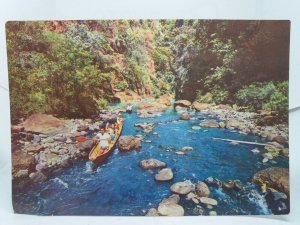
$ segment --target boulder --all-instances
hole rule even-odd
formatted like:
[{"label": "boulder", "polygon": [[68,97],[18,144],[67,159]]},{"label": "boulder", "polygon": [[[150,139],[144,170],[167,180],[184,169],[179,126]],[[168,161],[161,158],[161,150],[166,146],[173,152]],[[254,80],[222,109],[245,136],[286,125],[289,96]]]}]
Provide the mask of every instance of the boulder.
[{"label": "boulder", "polygon": [[118,146],[119,144],[119,150],[122,151],[129,151],[135,149],[139,149],[141,146],[141,142],[139,138],[132,136],[121,136],[119,139],[118,144],[119,142]]},{"label": "boulder", "polygon": [[235,119],[228,119],[226,122],[226,128],[229,129],[239,129],[240,125],[241,127],[241,122]]},{"label": "boulder", "polygon": [[168,181],[172,179],[173,179],[173,173],[171,169],[172,168],[165,168],[161,170],[158,172],[159,173],[155,175],[155,180],[160,181]]},{"label": "boulder", "polygon": [[184,147],[180,150],[184,152],[185,151],[189,151],[193,150],[193,147],[187,146]]},{"label": "boulder", "polygon": [[157,101],[158,103],[163,104],[167,106],[171,106],[171,96],[169,94],[165,94],[161,96],[160,96]]},{"label": "boulder", "polygon": [[65,142],[67,139],[68,138],[64,135],[57,135],[53,137],[53,140],[56,141],[61,142]]},{"label": "boulder", "polygon": [[83,125],[79,125],[77,128],[77,130],[78,132],[87,131],[89,130],[89,125],[85,124],[81,124]]},{"label": "boulder", "polygon": [[157,209],[153,208],[150,208],[145,216],[159,216]]},{"label": "boulder", "polygon": [[13,152],[12,153],[12,166],[13,174],[16,174],[18,171],[23,170],[28,170],[28,174],[29,173],[35,170],[35,162],[33,156],[32,156],[20,151],[15,151]]},{"label": "boulder", "polygon": [[90,151],[92,149],[95,144],[96,143],[92,140],[87,140],[83,142],[79,142],[78,145],[79,152],[80,151]]},{"label": "boulder", "polygon": [[222,121],[220,123],[219,121],[219,125],[221,128],[225,128],[226,124]]},{"label": "boulder", "polygon": [[200,122],[200,126],[204,127],[215,128],[219,128],[219,123],[215,120],[207,120],[209,121],[205,121],[201,123]]},{"label": "boulder", "polygon": [[164,111],[169,107],[163,103],[159,102],[147,102],[145,103],[140,103],[137,107],[137,109],[138,113],[142,111],[143,110],[145,110],[149,112],[149,111],[152,112],[162,112]]},{"label": "boulder", "polygon": [[35,153],[39,153],[43,148],[40,144],[36,143],[32,144],[31,144],[27,146],[26,145],[25,151],[28,152]]},{"label": "boulder", "polygon": [[211,105],[207,103],[204,103],[194,102],[192,106],[195,110],[199,111],[208,109]]},{"label": "boulder", "polygon": [[158,211],[159,215],[164,216],[184,216],[184,211],[183,207],[177,204],[160,204],[158,208]]},{"label": "boulder", "polygon": [[264,183],[269,187],[284,193],[289,196],[289,170],[285,168],[273,167],[258,171],[253,177],[253,182],[259,184],[260,186],[263,182]]},{"label": "boulder", "polygon": [[215,211],[210,211],[209,214],[209,216],[216,216],[217,214],[217,212]]},{"label": "boulder", "polygon": [[163,162],[156,159],[150,158],[151,159],[142,160],[139,164],[140,167],[144,169],[151,169],[162,168],[166,167],[166,163]]},{"label": "boulder", "polygon": [[205,185],[207,184],[201,181],[198,181],[195,186],[195,190],[197,195],[200,197],[208,197],[210,195],[210,191],[207,185]]},{"label": "boulder", "polygon": [[17,133],[25,131],[24,130],[24,126],[20,125],[12,125],[11,128],[11,132],[13,133]]},{"label": "boulder", "polygon": [[172,192],[178,194],[185,195],[189,193],[194,190],[194,186],[191,182],[187,181],[183,181],[185,182],[178,182],[172,185],[170,188]]},{"label": "boulder", "polygon": [[178,204],[178,203],[180,200],[180,196],[177,194],[173,194],[167,198],[163,199],[160,203],[161,204]]},{"label": "boulder", "polygon": [[209,177],[203,181],[205,182],[205,183],[210,186],[217,187],[222,187],[222,183],[219,179],[211,177]]},{"label": "boulder", "polygon": [[284,136],[278,135],[279,136],[276,136],[271,140],[282,144],[287,144],[288,142],[288,138]]},{"label": "boulder", "polygon": [[190,117],[188,113],[185,112],[181,114],[180,117],[181,120],[190,120]]},{"label": "boulder", "polygon": [[14,177],[17,178],[24,178],[28,177],[28,173],[29,174],[27,169],[23,170],[20,170],[16,173]]},{"label": "boulder", "polygon": [[65,168],[69,167],[71,165],[71,161],[70,156],[66,155],[62,157],[60,162],[60,166],[61,166]]},{"label": "boulder", "polygon": [[24,128],[27,132],[44,133],[48,133],[60,130],[65,127],[65,121],[59,119],[50,115],[48,115],[40,113],[37,113],[33,114],[24,121],[23,126],[24,124]]},{"label": "boulder", "polygon": [[33,137],[32,141],[33,143],[37,143],[41,142],[41,136],[34,134]]},{"label": "boulder", "polygon": [[29,176],[30,180],[35,183],[43,182],[47,180],[47,177],[40,171],[36,171],[38,172],[31,173]]},{"label": "boulder", "polygon": [[222,185],[224,188],[229,190],[235,188],[235,182],[232,180],[226,180],[228,181],[224,181],[223,180]]},{"label": "boulder", "polygon": [[214,199],[206,197],[200,197],[199,199],[201,203],[214,206],[218,205],[218,202]]},{"label": "boulder", "polygon": [[176,108],[176,106],[184,107],[187,108],[191,106],[191,102],[187,100],[177,100],[179,101],[175,101],[174,104],[174,108]]}]

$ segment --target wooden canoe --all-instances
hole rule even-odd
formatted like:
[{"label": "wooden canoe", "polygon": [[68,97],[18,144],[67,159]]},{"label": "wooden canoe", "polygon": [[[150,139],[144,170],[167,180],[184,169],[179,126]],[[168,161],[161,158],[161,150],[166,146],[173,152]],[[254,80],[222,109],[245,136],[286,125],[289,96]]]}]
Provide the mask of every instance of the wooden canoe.
[{"label": "wooden canoe", "polygon": [[95,164],[100,164],[104,162],[107,158],[113,151],[120,136],[122,131],[123,123],[120,123],[119,128],[116,133],[115,136],[114,140],[109,144],[109,148],[104,152],[100,154],[99,155],[99,151],[102,151],[100,147],[100,144],[98,143],[93,147],[89,154],[89,159]]}]

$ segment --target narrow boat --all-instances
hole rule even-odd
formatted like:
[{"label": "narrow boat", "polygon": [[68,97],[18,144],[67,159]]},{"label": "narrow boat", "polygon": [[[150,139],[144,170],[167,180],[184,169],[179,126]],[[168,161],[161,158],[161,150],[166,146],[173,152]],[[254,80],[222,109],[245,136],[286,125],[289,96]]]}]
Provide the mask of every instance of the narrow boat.
[{"label": "narrow boat", "polygon": [[119,128],[116,133],[114,140],[109,144],[109,148],[104,152],[100,154],[99,155],[99,151],[102,151],[100,147],[100,144],[98,143],[93,147],[89,154],[89,159],[95,164],[100,164],[104,162],[107,158],[113,151],[120,136],[122,131],[123,123],[120,123],[119,126]]}]

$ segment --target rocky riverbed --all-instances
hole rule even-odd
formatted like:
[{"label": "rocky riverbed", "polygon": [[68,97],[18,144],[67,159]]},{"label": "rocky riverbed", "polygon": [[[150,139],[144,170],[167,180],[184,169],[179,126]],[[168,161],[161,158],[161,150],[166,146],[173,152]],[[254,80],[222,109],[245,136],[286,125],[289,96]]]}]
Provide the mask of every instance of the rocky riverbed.
[{"label": "rocky riverbed", "polygon": [[[99,173],[111,182],[118,182],[125,183],[123,179],[117,179],[118,174],[128,177],[136,176],[142,186],[148,185],[156,196],[149,197],[146,201],[153,201],[153,205],[135,215],[162,216],[236,214],[248,214],[237,208],[226,213],[226,205],[231,204],[232,198],[245,198],[250,196],[258,201],[267,201],[274,214],[286,213],[289,209],[289,202],[288,169],[282,168],[288,158],[288,132],[287,125],[281,124],[266,125],[262,123],[267,112],[241,112],[237,106],[213,106],[202,103],[190,103],[186,100],[174,103],[174,107],[177,113],[172,111],[170,96],[164,96],[159,102],[144,102],[136,104],[137,114],[125,115],[125,127],[119,142],[119,154],[111,156],[108,163],[98,168],[95,176]],[[60,174],[69,173],[64,171],[77,171],[74,179],[83,179],[85,175],[79,170],[77,162],[86,161],[88,154],[94,144],[92,140],[77,142],[76,137],[82,137],[89,138],[102,126],[108,122],[115,120],[116,116],[123,108],[100,111],[99,117],[93,120],[87,119],[62,120],[51,116],[40,114],[31,117],[17,126],[12,126],[13,160],[13,185],[16,190],[33,187],[37,188],[53,182],[53,179],[63,179]],[[256,141],[266,143],[263,148],[254,146],[250,149],[233,141],[228,144],[220,141],[212,142],[207,139],[219,135],[224,136],[233,140],[238,139]],[[134,190],[139,197],[140,188],[128,183],[123,196],[132,195],[128,193]],[[227,155],[222,154],[222,148],[229,148],[236,149],[227,153],[232,159],[226,161]],[[105,175],[106,167],[111,168],[106,173],[114,177],[115,181]],[[250,214],[258,212],[251,208],[251,203],[248,208]],[[114,187],[108,195],[117,195]],[[140,176],[147,177],[146,183],[140,180]],[[246,157],[245,165],[238,164]],[[158,183],[149,184],[149,178]],[[224,175],[219,171],[228,171]],[[103,208],[107,207],[103,201]],[[176,135],[182,135],[181,139]],[[271,212],[260,212],[266,214]]]}]

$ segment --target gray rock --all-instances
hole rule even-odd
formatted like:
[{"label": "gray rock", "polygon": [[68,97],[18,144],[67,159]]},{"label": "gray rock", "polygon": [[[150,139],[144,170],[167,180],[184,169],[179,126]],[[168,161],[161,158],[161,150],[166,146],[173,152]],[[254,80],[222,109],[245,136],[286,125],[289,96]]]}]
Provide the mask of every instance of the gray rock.
[{"label": "gray rock", "polygon": [[28,177],[28,170],[26,169],[24,170],[20,170],[16,173],[15,177],[18,178],[23,178]]},{"label": "gray rock", "polygon": [[90,151],[93,147],[95,144],[95,142],[91,140],[87,140],[83,142],[79,142],[78,145],[79,152],[80,151]]},{"label": "gray rock", "polygon": [[132,136],[121,136],[119,139],[119,150],[122,151],[129,151],[135,149],[139,149],[141,146],[141,142],[139,138]]},{"label": "gray rock", "polygon": [[201,203],[209,205],[213,205],[214,206],[218,205],[218,202],[214,199],[206,197],[200,197],[199,199]]},{"label": "gray rock", "polygon": [[69,167],[71,165],[71,161],[70,156],[66,155],[67,156],[64,156],[61,158],[60,165],[61,166],[65,168]]},{"label": "gray rock", "polygon": [[225,128],[226,124],[225,123],[221,121],[220,123],[219,121],[219,125],[221,128]]},{"label": "gray rock", "polygon": [[207,120],[209,121],[205,121],[201,123],[200,122],[200,126],[204,127],[215,128],[219,128],[219,123],[215,120]]},{"label": "gray rock", "polygon": [[215,211],[210,211],[209,214],[211,216],[216,216],[217,214],[217,212]]},{"label": "gray rock", "polygon": [[167,198],[163,199],[160,203],[161,204],[178,204],[178,203],[180,200],[180,196],[177,194],[173,194]]},{"label": "gray rock", "polygon": [[172,179],[173,179],[173,173],[171,169],[172,168],[165,168],[161,170],[158,172],[159,173],[155,175],[155,180],[160,181],[168,181]]},{"label": "gray rock", "polygon": [[184,215],[184,211],[183,207],[177,204],[160,204],[158,208],[158,211],[159,215],[166,216],[182,216]]},{"label": "gray rock", "polygon": [[36,171],[38,172],[31,173],[29,176],[30,180],[35,183],[43,182],[47,180],[47,177],[40,171]]},{"label": "gray rock", "polygon": [[190,120],[190,117],[188,113],[185,112],[181,114],[180,117],[181,120]]},{"label": "gray rock", "polygon": [[54,139],[52,140],[60,142],[65,142],[67,139],[68,138],[64,135],[58,135],[52,138]]},{"label": "gray rock", "polygon": [[207,184],[201,181],[198,181],[195,186],[195,190],[197,195],[200,197],[208,197],[210,195],[210,191],[207,185],[205,185]]},{"label": "gray rock", "polygon": [[182,151],[185,152],[183,151],[188,151],[193,150],[193,147],[187,146],[184,147],[180,150]]},{"label": "gray rock", "polygon": [[200,130],[202,128],[199,126],[192,126],[192,130]]},{"label": "gray rock", "polygon": [[172,192],[178,194],[185,195],[194,190],[194,185],[189,181],[186,181],[182,182],[178,182],[172,185],[170,188]]},{"label": "gray rock", "polygon": [[150,208],[146,215],[144,216],[159,216],[158,211],[154,208]]},{"label": "gray rock", "polygon": [[38,135],[34,134],[33,137],[32,143],[33,141],[33,143],[37,143],[41,142],[41,137]]},{"label": "gray rock", "polygon": [[150,158],[151,159],[142,160],[139,164],[140,167],[144,169],[151,169],[162,168],[166,167],[166,163],[163,162],[156,159]]}]

